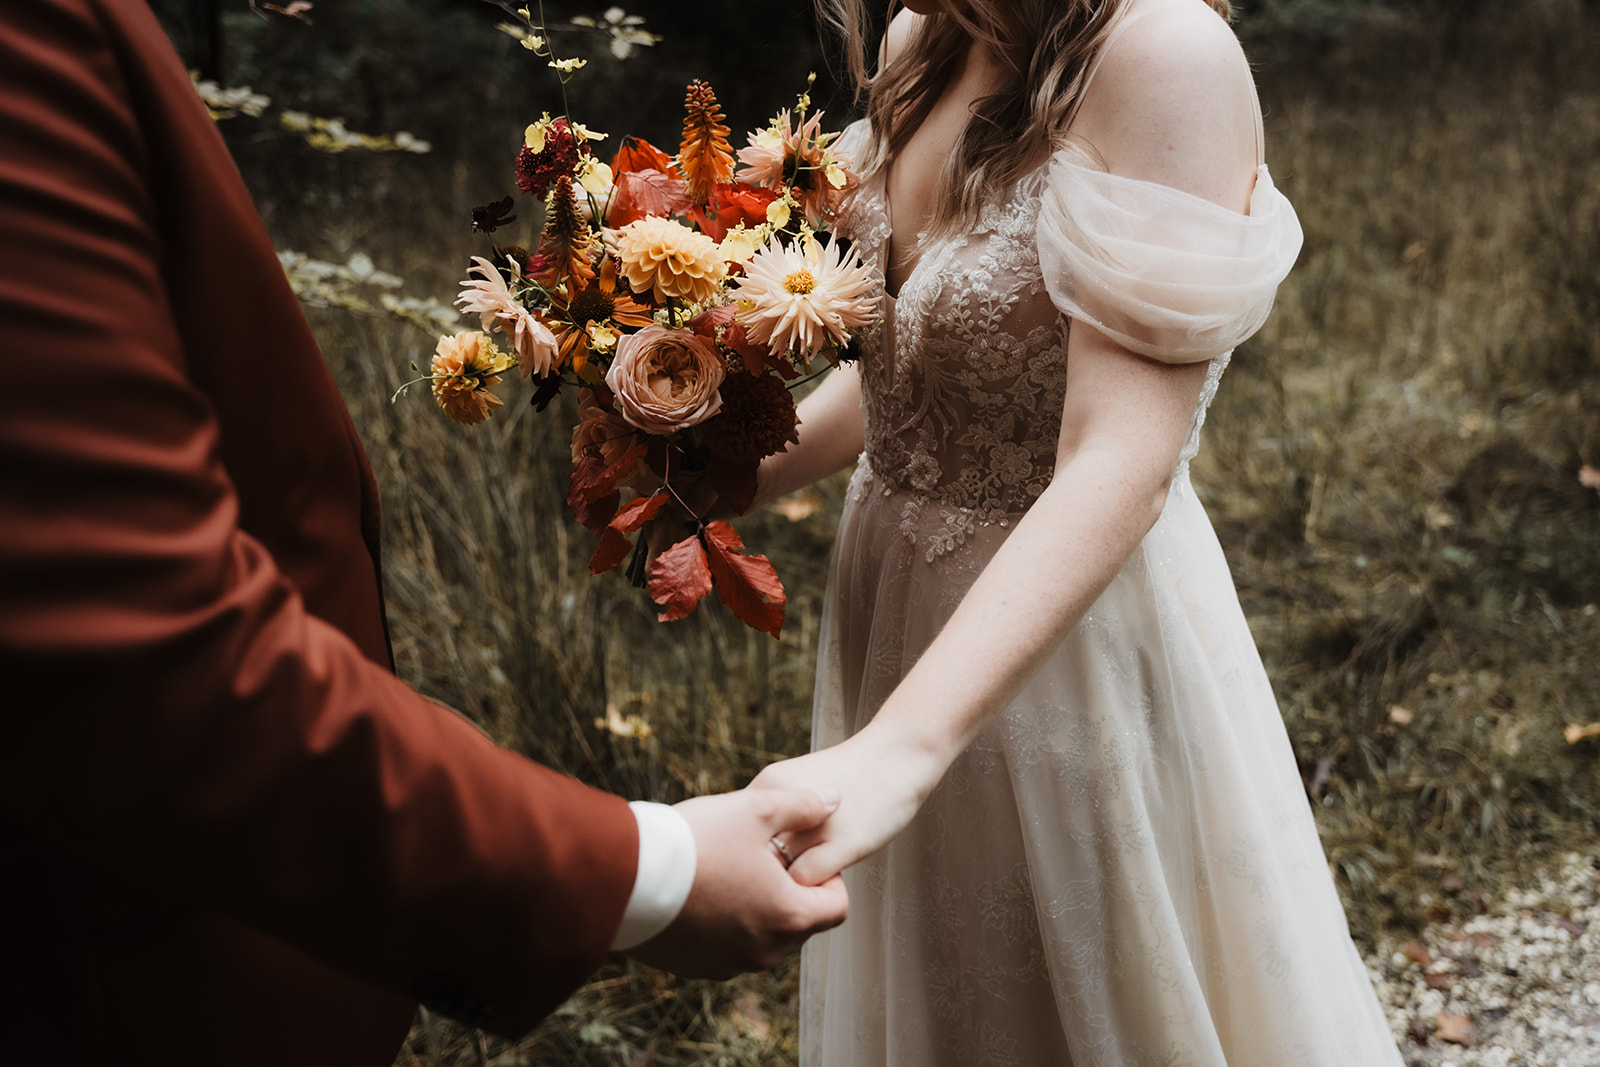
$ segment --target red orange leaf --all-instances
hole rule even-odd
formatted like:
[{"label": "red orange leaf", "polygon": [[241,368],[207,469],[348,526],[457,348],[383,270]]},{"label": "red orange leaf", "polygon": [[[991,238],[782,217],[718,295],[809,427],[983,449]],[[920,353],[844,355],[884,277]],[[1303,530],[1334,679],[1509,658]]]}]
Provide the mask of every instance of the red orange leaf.
[{"label": "red orange leaf", "polygon": [[646,216],[669,216],[685,213],[690,207],[690,202],[684,192],[684,185],[681,179],[662,170],[650,169],[619,174],[614,180],[616,189],[606,219],[608,226],[619,228]]},{"label": "red orange leaf", "polygon": [[697,537],[690,536],[658,555],[651,565],[648,592],[659,608],[658,621],[672,621],[686,617],[712,589],[712,576],[705,551]]},{"label": "red orange leaf", "polygon": [[673,158],[643,138],[629,136],[624,138],[612,162],[612,171],[617,175],[639,171],[652,170],[670,173],[674,168]]},{"label": "red orange leaf", "polygon": [[598,451],[590,451],[575,465],[569,482],[568,505],[579,522],[593,532],[600,533],[615,515],[620,499],[616,487],[621,478],[631,473],[646,453],[646,444],[639,443],[630,448],[611,465],[606,466]]},{"label": "red orange leaf", "polygon": [[706,310],[689,319],[684,325],[688,330],[708,339],[714,339],[716,330],[720,327],[731,324],[738,310],[737,303],[730,303]]},{"label": "red orange leaf", "polygon": [[614,568],[623,562],[633,550],[633,543],[612,525],[608,525],[601,531],[599,542],[588,566],[591,574],[597,575]]},{"label": "red orange leaf", "polygon": [[797,377],[798,373],[787,359],[773,358],[766,347],[749,340],[743,323],[734,322],[724,333],[722,340],[743,358],[746,368],[753,374],[760,374],[770,367],[786,380],[791,380]]},{"label": "red orange leaf", "polygon": [[782,585],[770,561],[764,556],[747,553],[736,530],[726,522],[714,521],[704,529],[710,573],[716,577],[716,588],[720,599],[741,621],[754,628],[778,637],[784,620],[786,598]]},{"label": "red orange leaf", "polygon": [[665,493],[658,493],[636,499],[616,514],[601,533],[600,541],[589,565],[592,574],[600,574],[620,564],[632,550],[632,545],[626,535],[635,531],[658,515],[669,499]]}]

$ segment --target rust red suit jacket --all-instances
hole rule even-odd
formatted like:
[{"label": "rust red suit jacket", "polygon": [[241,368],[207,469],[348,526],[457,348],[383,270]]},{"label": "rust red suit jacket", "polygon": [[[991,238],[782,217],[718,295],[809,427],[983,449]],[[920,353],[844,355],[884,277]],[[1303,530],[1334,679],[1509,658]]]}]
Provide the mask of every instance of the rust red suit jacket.
[{"label": "rust red suit jacket", "polygon": [[141,0],[6,0],[0,20],[0,694],[0,839],[7,907],[0,917],[0,988],[10,1021],[0,1055],[19,1063],[385,1065],[393,1058],[419,998],[499,1032],[520,1033],[560,1001],[603,958],[631,890],[638,845],[627,805],[495,747],[466,721],[418,696],[389,673],[377,564],[377,506],[370,472],[352,426],[233,163],[158,25]]}]

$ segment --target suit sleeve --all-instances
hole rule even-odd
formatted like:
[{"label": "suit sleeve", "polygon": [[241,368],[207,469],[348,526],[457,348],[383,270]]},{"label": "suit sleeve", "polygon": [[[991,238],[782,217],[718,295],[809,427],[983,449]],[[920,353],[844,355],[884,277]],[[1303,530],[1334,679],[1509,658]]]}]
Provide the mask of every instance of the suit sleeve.
[{"label": "suit sleeve", "polygon": [[228,352],[184,350],[163,279],[161,234],[152,203],[148,155],[115,49],[88,1],[22,2],[0,19],[0,504],[0,802],[8,814],[100,865],[178,901],[227,913],[351,973],[509,1035],[524,1031],[561,1000],[604,958],[633,883],[638,831],[627,804],[496,747],[464,719],[413,692],[307,608],[265,548],[238,527],[238,501],[219,456],[217,420],[189,369]]}]

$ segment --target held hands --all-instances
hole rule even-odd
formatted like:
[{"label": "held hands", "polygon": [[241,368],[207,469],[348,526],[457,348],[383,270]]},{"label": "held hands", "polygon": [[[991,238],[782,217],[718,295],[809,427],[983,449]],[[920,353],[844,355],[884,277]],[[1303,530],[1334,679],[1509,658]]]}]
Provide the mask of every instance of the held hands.
[{"label": "held hands", "polygon": [[945,761],[896,741],[888,729],[873,730],[876,723],[837,746],[767,766],[751,783],[749,790],[837,789],[841,798],[838,808],[817,827],[792,830],[779,838],[795,858],[788,874],[803,886],[829,884],[845,868],[879,850],[907,826],[944,773]]},{"label": "held hands", "polygon": [[797,949],[810,935],[843,923],[849,906],[843,880],[833,876],[803,886],[792,879],[772,843],[774,837],[810,830],[825,822],[838,805],[837,795],[809,788],[747,790],[691,799],[674,806],[689,823],[695,837],[697,860],[694,884],[680,914],[664,931],[629,952],[640,961],[689,977],[727,978],[741,972],[768,968],[782,956]]}]

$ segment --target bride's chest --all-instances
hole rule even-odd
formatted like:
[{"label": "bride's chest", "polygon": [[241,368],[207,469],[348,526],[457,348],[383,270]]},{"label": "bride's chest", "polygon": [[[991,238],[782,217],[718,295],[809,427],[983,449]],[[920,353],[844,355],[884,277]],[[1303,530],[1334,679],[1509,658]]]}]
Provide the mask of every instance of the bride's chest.
[{"label": "bride's chest", "polygon": [[916,388],[929,376],[967,382],[972,387],[993,387],[1013,378],[1053,371],[1064,374],[1065,319],[1051,301],[1041,276],[1036,238],[1040,200],[1037,182],[1025,182],[983,210],[976,224],[950,235],[909,239],[894,236],[889,207],[881,182],[870,182],[854,200],[841,228],[863,259],[887,278],[891,248],[907,249],[912,266],[901,274],[899,292],[884,295],[884,328],[867,344],[868,358],[880,364],[897,387]]}]

